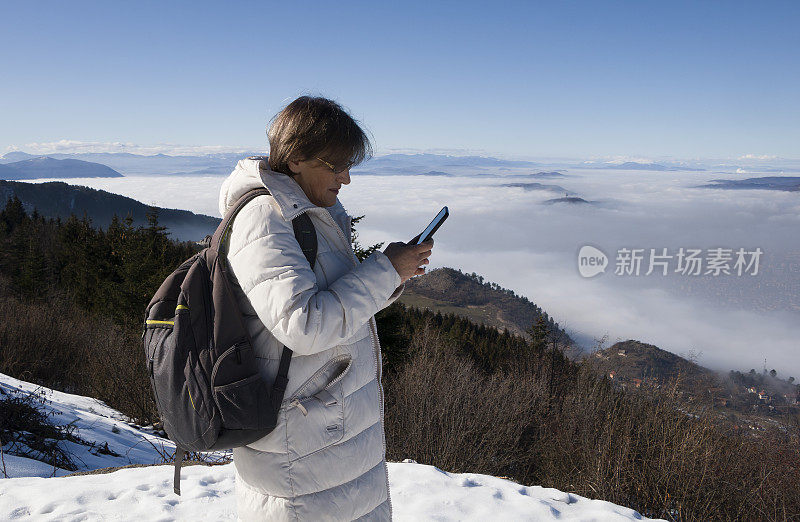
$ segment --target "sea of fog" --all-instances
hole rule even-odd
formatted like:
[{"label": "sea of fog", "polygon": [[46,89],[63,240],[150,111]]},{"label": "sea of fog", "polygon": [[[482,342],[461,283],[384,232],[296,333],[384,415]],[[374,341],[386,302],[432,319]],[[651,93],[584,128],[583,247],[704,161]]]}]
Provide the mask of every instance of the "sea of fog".
[{"label": "sea of fog", "polygon": [[[714,179],[738,179],[757,176],[723,172],[697,172],[567,169],[559,171],[564,176],[532,177],[536,168],[497,168],[449,169],[450,175],[376,175],[353,172],[351,184],[342,188],[339,197],[352,216],[366,215],[358,230],[364,244],[408,240],[424,228],[443,204],[449,206],[450,218],[438,233],[430,267],[449,266],[476,273],[529,298],[544,309],[586,349],[628,339],[640,340],[681,355],[695,357],[699,363],[721,370],[774,367],[782,377],[800,377],[800,218],[800,192],[696,188]],[[145,203],[218,216],[218,191],[224,178],[217,176],[133,176],[109,179],[75,179],[68,182],[129,196]],[[583,277],[578,269],[578,251],[588,244],[608,256],[608,268],[592,278]],[[701,275],[678,272],[677,254],[680,248],[701,250]],[[728,273],[705,275],[714,249],[732,253]],[[638,276],[631,264],[619,275],[615,267],[624,250],[640,249],[643,256]],[[660,264],[647,276],[652,248],[661,256],[665,247],[668,258],[658,258],[668,266],[666,276]],[[735,271],[736,252],[742,248],[750,267],[739,276]],[[546,202],[564,196],[583,198],[590,203]],[[756,274],[752,253],[761,250]],[[531,183],[556,186],[544,189]]]}]

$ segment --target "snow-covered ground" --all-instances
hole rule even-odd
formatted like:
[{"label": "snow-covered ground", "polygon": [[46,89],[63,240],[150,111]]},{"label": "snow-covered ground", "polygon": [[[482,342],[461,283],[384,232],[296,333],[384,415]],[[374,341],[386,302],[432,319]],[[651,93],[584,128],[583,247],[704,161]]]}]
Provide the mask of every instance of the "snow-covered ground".
[{"label": "snow-covered ground", "polygon": [[[172,466],[162,465],[121,469],[110,473],[76,476],[62,476],[69,473],[33,459],[13,456],[4,445],[5,479],[0,480],[0,520],[236,520],[233,464],[210,466],[189,466],[182,469],[182,497],[172,493]],[[437,468],[412,462],[389,463],[390,489],[396,520],[647,520],[632,509],[547,488],[520,485],[509,480],[485,475],[448,473]],[[76,436],[92,444],[65,443],[81,469],[88,470],[132,464],[155,464],[161,462],[161,453],[174,451],[174,446],[167,440],[128,425],[123,415],[94,399],[46,389],[0,374],[0,389],[4,395],[37,392],[45,409],[53,413],[52,422],[62,425],[74,423]],[[109,451],[97,451],[107,442]]]},{"label": "snow-covered ground", "polygon": [[[59,445],[69,453],[79,471],[136,464],[153,464],[163,462],[161,454],[174,454],[174,444],[170,441],[128,424],[124,415],[96,399],[52,390],[10,377],[0,373],[0,397],[29,394],[34,394],[37,403],[41,403],[41,409],[47,412],[51,423],[61,426],[73,425],[73,433],[87,444],[63,441]],[[70,471],[36,466],[24,460],[13,459],[9,463],[8,454],[19,453],[20,448],[10,447],[8,441],[3,441],[3,446],[6,474],[11,477],[20,476],[43,476],[62,475]],[[4,475],[0,464],[0,476]]]}]

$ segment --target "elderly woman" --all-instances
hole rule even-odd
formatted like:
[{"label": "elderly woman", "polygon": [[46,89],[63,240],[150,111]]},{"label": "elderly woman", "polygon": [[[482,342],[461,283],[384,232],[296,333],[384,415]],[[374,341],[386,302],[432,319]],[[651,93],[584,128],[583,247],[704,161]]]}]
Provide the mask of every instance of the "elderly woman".
[{"label": "elderly woman", "polygon": [[[293,351],[288,383],[276,428],[267,436],[234,452],[238,514],[242,520],[390,520],[391,510],[383,421],[383,390],[381,384],[381,356],[374,314],[398,298],[407,279],[423,273],[432,249],[432,241],[417,245],[393,243],[359,263],[351,247],[351,220],[336,196],[350,181],[349,169],[370,156],[371,146],[362,129],[339,105],[329,99],[300,97],[285,107],[273,120],[269,130],[270,156],[243,159],[222,185],[219,210],[223,215],[246,191],[265,186],[271,194],[253,198],[234,219],[228,245],[229,266],[237,282],[238,301],[258,359],[260,373],[269,383],[274,380],[284,344]],[[294,234],[292,220],[303,212],[309,215],[317,233],[318,249],[313,271]]]}]

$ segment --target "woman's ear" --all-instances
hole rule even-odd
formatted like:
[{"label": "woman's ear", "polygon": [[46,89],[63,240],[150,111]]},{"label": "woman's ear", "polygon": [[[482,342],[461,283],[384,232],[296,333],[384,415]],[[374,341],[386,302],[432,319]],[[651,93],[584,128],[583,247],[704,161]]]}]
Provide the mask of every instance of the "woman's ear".
[{"label": "woman's ear", "polygon": [[302,161],[298,161],[290,160],[287,164],[290,170],[293,174],[299,174],[300,172],[301,165]]}]

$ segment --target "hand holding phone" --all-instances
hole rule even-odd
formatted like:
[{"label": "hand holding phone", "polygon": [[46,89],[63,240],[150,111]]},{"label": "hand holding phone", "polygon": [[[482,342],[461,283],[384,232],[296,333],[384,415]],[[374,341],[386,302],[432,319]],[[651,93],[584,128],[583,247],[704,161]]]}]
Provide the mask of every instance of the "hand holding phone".
[{"label": "hand holding phone", "polygon": [[425,271],[424,265],[429,264],[429,257],[432,252],[433,240],[429,238],[429,241],[421,244],[411,244],[400,242],[393,242],[388,245],[383,252],[388,257],[401,279],[401,283],[417,275],[423,275]]},{"label": "hand holding phone", "polygon": [[[425,271],[424,265],[429,264],[429,257],[432,251],[432,237],[450,213],[445,206],[423,232],[416,236],[409,243],[396,242],[390,243],[383,252],[390,260],[401,278],[401,283],[417,275],[423,275]],[[431,243],[424,243],[430,239]]]}]

